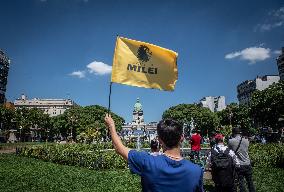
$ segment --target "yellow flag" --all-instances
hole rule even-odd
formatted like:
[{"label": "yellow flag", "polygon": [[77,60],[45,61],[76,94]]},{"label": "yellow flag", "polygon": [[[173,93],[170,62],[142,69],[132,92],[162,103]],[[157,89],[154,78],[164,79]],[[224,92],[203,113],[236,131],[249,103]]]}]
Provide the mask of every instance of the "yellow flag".
[{"label": "yellow flag", "polygon": [[160,89],[161,90],[173,91],[178,77],[177,64],[177,53],[168,49],[163,48],[155,45],[143,42],[120,37],[117,37],[116,45],[114,55],[112,70],[112,74],[111,81],[117,83],[140,87]]}]

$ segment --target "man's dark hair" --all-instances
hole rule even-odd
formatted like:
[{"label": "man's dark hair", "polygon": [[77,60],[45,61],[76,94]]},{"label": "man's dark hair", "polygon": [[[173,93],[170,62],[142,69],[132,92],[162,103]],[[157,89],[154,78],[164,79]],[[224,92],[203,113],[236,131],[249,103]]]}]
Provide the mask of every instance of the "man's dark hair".
[{"label": "man's dark hair", "polygon": [[223,143],[223,139],[221,138],[215,138],[215,140],[216,144],[221,143]]},{"label": "man's dark hair", "polygon": [[178,146],[180,140],[183,132],[183,128],[181,124],[180,125],[177,121],[170,119],[166,119],[160,121],[157,126],[157,131],[159,138],[163,141],[167,148],[172,148]]},{"label": "man's dark hair", "polygon": [[150,146],[152,151],[157,151],[158,147],[159,149],[159,144],[157,140],[151,140]]},{"label": "man's dark hair", "polygon": [[239,127],[235,127],[232,129],[232,133],[235,134],[241,134],[241,131]]}]

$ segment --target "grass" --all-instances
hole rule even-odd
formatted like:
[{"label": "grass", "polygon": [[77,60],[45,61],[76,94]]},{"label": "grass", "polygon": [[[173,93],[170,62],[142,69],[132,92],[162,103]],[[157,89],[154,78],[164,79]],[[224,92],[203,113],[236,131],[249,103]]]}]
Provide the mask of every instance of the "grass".
[{"label": "grass", "polygon": [[0,188],[2,192],[27,191],[38,191],[36,192],[53,191],[63,192],[72,191],[119,191],[140,191],[139,177],[130,174],[128,170],[108,171],[94,171],[84,168],[61,165],[34,159],[31,158],[21,157],[14,155],[2,154],[0,157]]},{"label": "grass", "polygon": [[284,185],[283,181],[284,175],[284,169],[278,168],[255,168],[253,178],[255,182],[256,191],[260,191],[279,192],[283,192],[284,190]]},{"label": "grass", "polygon": [[[33,192],[56,191],[60,192],[67,191],[101,191],[99,192],[110,191],[117,192],[124,191],[139,192],[141,191],[140,182],[140,177],[130,174],[129,170],[120,170],[98,171],[91,170],[84,168],[62,165],[60,165],[30,158],[22,157],[10,154],[0,154],[0,188],[2,192],[27,191]],[[284,178],[284,170],[279,168],[254,168],[254,179],[256,187],[256,191],[262,192],[266,191],[273,192],[284,191],[283,176]],[[206,191],[213,191],[212,182],[207,180],[204,182]]]}]

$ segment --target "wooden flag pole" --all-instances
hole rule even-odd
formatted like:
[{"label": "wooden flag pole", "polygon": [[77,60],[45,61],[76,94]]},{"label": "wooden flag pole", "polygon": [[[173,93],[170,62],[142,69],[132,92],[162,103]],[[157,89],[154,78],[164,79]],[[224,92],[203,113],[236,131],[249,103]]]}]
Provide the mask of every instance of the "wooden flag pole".
[{"label": "wooden flag pole", "polygon": [[109,97],[108,110],[108,117],[110,113],[111,96],[111,94],[112,82],[110,82],[109,91]]}]

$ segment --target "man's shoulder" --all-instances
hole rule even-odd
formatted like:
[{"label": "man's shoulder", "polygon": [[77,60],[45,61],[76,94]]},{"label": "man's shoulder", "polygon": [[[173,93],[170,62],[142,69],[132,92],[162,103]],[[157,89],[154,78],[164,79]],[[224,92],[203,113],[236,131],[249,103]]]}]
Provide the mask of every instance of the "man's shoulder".
[{"label": "man's shoulder", "polygon": [[183,162],[185,166],[186,167],[190,169],[191,170],[201,171],[202,169],[199,165],[195,164],[188,160],[184,160]]},{"label": "man's shoulder", "polygon": [[200,139],[202,137],[198,134],[194,134],[196,135],[192,135],[191,138],[194,139]]},{"label": "man's shoulder", "polygon": [[239,138],[233,137],[234,138],[230,138],[228,142],[230,144],[235,144],[235,143],[240,141]]},{"label": "man's shoulder", "polygon": [[144,151],[138,151],[134,149],[131,149],[128,154],[128,157],[133,157],[146,158],[150,156],[150,154]]}]

